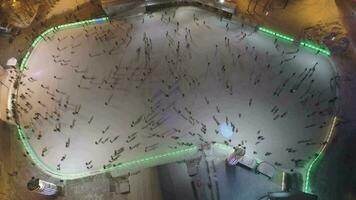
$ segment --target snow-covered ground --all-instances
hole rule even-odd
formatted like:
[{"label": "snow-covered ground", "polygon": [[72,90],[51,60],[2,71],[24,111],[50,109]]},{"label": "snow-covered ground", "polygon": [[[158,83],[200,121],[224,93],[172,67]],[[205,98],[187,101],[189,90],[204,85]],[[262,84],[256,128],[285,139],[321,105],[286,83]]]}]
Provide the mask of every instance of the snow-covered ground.
[{"label": "snow-covered ground", "polygon": [[[215,141],[222,143],[226,141],[233,145],[241,144],[246,147],[247,154],[285,169],[295,169],[295,160],[301,161],[310,159],[320,147],[329,131],[334,105],[330,100],[336,96],[335,88],[331,79],[334,75],[334,69],[329,58],[298,47],[288,42],[278,40],[275,47],[273,38],[236,21],[220,21],[220,17],[207,11],[193,7],[182,7],[175,9],[170,9],[143,16],[134,16],[104,24],[88,26],[60,31],[50,35],[51,39],[39,43],[30,56],[27,70],[19,88],[20,121],[25,130],[33,149],[48,166],[65,174],[97,170],[107,164],[123,162],[169,151],[189,143],[198,144]],[[193,20],[194,14],[199,20]]]}]

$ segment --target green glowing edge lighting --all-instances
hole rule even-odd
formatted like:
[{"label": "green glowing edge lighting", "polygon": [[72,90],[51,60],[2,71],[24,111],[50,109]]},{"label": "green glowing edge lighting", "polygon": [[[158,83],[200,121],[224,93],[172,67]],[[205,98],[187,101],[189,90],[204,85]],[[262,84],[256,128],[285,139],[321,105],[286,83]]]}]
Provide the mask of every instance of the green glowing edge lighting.
[{"label": "green glowing edge lighting", "polygon": [[[56,31],[67,29],[75,28],[79,27],[83,25],[88,25],[110,21],[108,17],[100,18],[87,20],[66,24],[60,25],[56,27],[52,27],[41,34],[35,39],[31,45],[31,48],[27,52],[21,62],[20,67],[21,72],[27,68],[28,61],[31,54],[31,50],[35,48],[39,42],[43,40],[47,35]],[[73,179],[93,175],[93,173],[88,172],[76,174],[67,174],[65,175],[57,173],[56,171],[50,168],[41,161],[33,150],[29,143],[25,134],[22,128],[18,126],[18,133],[21,140],[26,150],[29,154],[34,163],[38,166],[43,170],[50,173],[54,177],[65,179]],[[97,172],[95,174],[101,173],[113,170],[115,168],[121,168],[135,164],[151,160],[187,152],[187,151],[198,150],[195,145],[194,147],[158,155],[136,160],[127,162],[117,166],[104,169],[101,169]],[[320,160],[322,154],[325,149],[326,145],[325,145],[320,152],[316,158],[310,164],[307,172],[304,190],[306,192],[310,192],[310,177],[311,171],[317,161]],[[295,40],[290,37],[270,30],[259,26],[259,30],[282,39],[293,42]],[[318,50],[326,55],[330,56],[330,51],[326,49],[317,46],[306,42],[300,42],[300,45],[316,50]],[[216,144],[218,146],[224,148],[233,148],[226,145]],[[336,119],[335,116],[333,123],[332,130],[333,130]],[[332,132],[331,130],[327,141],[329,140]]]},{"label": "green glowing edge lighting", "polygon": [[[318,154],[310,163],[307,169],[307,171],[303,184],[303,191],[309,193],[311,193],[311,178],[313,169],[317,166],[321,159],[333,132],[337,118],[336,115],[333,119],[333,122],[326,141],[328,143],[322,147]],[[309,48],[313,50],[318,51],[325,55],[330,56],[331,54],[330,50],[329,49],[325,47],[321,47],[312,43],[313,42],[303,41],[302,41],[298,43],[300,44],[298,45]],[[293,38],[277,33],[266,28],[260,27],[259,26],[259,30],[265,33],[293,42],[294,40]]]},{"label": "green glowing edge lighting", "polygon": [[311,43],[312,42],[300,42],[300,45],[306,47],[310,48],[314,50],[319,51],[324,54],[328,56],[332,55],[331,54],[329,50],[325,48],[323,48]]},{"label": "green glowing edge lighting", "polygon": [[[325,47],[321,47],[312,43],[313,42],[307,41],[302,41],[298,43],[300,44],[298,45],[309,48],[316,51],[320,51],[321,53],[325,55],[330,56],[331,54],[330,50]],[[281,34],[268,29],[263,27],[259,27],[258,29],[262,32],[263,32],[276,37],[287,40],[287,41],[294,42],[294,40],[292,37]]]},{"label": "green glowing edge lighting", "polygon": [[266,33],[270,34],[271,35],[275,36],[279,38],[284,39],[288,41],[293,42],[294,40],[293,38],[279,33],[275,32],[263,27],[259,27],[258,29],[263,32]]},{"label": "green glowing edge lighting", "polygon": [[[197,146],[195,146],[165,153],[151,156],[148,157],[130,161],[115,165],[115,168],[113,165],[109,165],[104,169],[102,168],[95,171],[78,173],[66,174],[58,173],[58,171],[49,167],[40,159],[31,146],[24,131],[22,127],[17,126],[18,135],[26,151],[35,165],[36,165],[42,170],[53,177],[68,180],[80,178],[112,171],[118,169],[128,168],[133,165],[142,164],[140,163],[156,160],[167,157],[171,156],[175,156],[179,154],[188,154],[186,153],[197,151]],[[20,71],[25,71],[28,67],[27,65],[32,51],[37,45],[40,41],[45,40],[45,37],[54,32],[66,29],[76,28],[85,25],[90,25],[98,23],[108,22],[110,18],[106,17],[101,18],[93,19],[66,24],[65,24],[50,28],[38,36],[32,43],[30,48],[25,55],[20,65]]]},{"label": "green glowing edge lighting", "polygon": [[[328,145],[334,130],[337,118],[338,117],[334,116],[333,119],[331,127],[326,139],[326,145],[323,146],[316,157],[312,160],[307,169],[307,171],[303,184],[303,192],[310,193],[311,193],[311,180],[312,172],[320,161],[327,146],[327,143]],[[231,151],[232,152],[233,151],[233,147],[223,144],[216,143],[215,145],[220,148]],[[258,164],[262,162],[258,160],[257,160],[256,160]]]},{"label": "green glowing edge lighting", "polygon": [[112,171],[118,169],[124,169],[124,168],[128,169],[134,165],[145,163],[143,162],[153,161],[172,156],[182,155],[191,152],[196,152],[198,149],[196,145],[191,147],[164,153],[143,158],[126,162],[113,166],[112,164],[108,165],[105,169],[103,168],[91,172],[87,172],[67,174],[62,174],[55,170],[47,166],[38,156],[34,151],[31,146],[24,132],[23,128],[17,126],[19,137],[33,162],[41,169],[45,172],[53,177],[68,180],[74,179],[81,178],[94,175]]},{"label": "green glowing edge lighting", "polygon": [[42,33],[32,42],[31,47],[27,52],[22,60],[21,64],[20,65],[20,70],[22,71],[26,69],[27,68],[28,60],[31,54],[32,49],[34,49],[40,41],[45,40],[46,36],[57,31],[68,29],[75,28],[86,25],[90,25],[98,23],[108,22],[110,18],[106,17],[102,17],[102,18],[91,19],[89,20],[85,20],[77,22],[65,24],[50,28]]},{"label": "green glowing edge lighting", "polygon": [[[321,160],[321,159],[326,148],[329,143],[330,140],[333,132],[334,132],[334,130],[337,118],[338,117],[334,116],[333,119],[331,127],[326,139],[326,145],[323,146],[316,157],[311,161],[307,169],[307,174],[306,172],[305,178],[303,184],[303,192],[310,193],[311,193],[311,180],[312,172]],[[233,147],[229,146],[225,144],[216,143],[214,145],[222,149],[227,150],[233,152]],[[257,159],[256,158],[257,164],[263,162]],[[283,180],[282,183],[283,185]]]},{"label": "green glowing edge lighting", "polygon": [[303,192],[310,193],[311,193],[311,175],[313,170],[321,160],[322,157],[329,142],[334,131],[335,126],[337,118],[338,117],[334,116],[330,130],[326,139],[326,145],[323,146],[316,157],[313,159],[308,167],[305,179],[303,190]]}]

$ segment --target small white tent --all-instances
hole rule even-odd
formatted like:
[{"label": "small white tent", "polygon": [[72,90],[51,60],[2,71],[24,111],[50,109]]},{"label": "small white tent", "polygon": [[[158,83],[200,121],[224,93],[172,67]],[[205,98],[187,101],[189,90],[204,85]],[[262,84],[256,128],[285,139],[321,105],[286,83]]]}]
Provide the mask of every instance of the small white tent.
[{"label": "small white tent", "polygon": [[6,65],[8,66],[12,66],[15,67],[17,64],[17,59],[13,57],[9,59],[8,60]]}]

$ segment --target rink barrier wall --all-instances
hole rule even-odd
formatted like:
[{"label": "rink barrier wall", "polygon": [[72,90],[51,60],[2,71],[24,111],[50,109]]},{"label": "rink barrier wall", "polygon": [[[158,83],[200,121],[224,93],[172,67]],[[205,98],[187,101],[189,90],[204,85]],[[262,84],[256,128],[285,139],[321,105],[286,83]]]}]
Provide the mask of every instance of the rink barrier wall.
[{"label": "rink barrier wall", "polygon": [[300,44],[300,46],[306,47],[314,50],[318,52],[320,52],[328,56],[330,56],[331,55],[330,50],[324,47],[321,47],[315,44],[312,43],[314,42],[308,41],[301,41]]},{"label": "rink barrier wall", "polygon": [[[207,10],[218,14],[226,18],[231,19],[234,14],[236,14],[234,10],[232,10],[219,6],[215,5],[217,4],[209,3],[197,0],[180,0],[178,1],[174,1],[156,2],[146,3],[145,8],[146,6],[146,12],[152,12],[156,11],[160,9],[176,6],[193,6],[200,7]],[[311,41],[296,41],[293,37],[282,34],[261,26],[256,26],[258,29],[260,31],[281,39],[291,42],[297,42],[299,46],[307,48],[317,52],[319,52],[325,55],[330,56],[331,54],[330,50],[326,47],[321,47],[323,46],[318,45]]]},{"label": "rink barrier wall", "polygon": [[32,43],[30,48],[25,55],[21,62],[20,66],[20,70],[22,71],[26,69],[27,69],[28,60],[31,54],[33,48],[35,48],[40,41],[45,40],[46,42],[46,36],[47,38],[49,34],[66,29],[77,28],[83,26],[95,24],[99,24],[104,23],[109,21],[109,18],[107,17],[101,17],[103,18],[99,18],[87,20],[71,23],[60,25],[53,27],[50,28],[39,35]]},{"label": "rink barrier wall", "polygon": [[[65,24],[50,28],[41,34],[34,40],[29,49],[23,58],[20,65],[20,70],[22,71],[28,68],[27,64],[32,51],[37,45],[40,41],[45,40],[48,35],[55,32],[66,29],[77,28],[83,26],[95,24],[99,24],[104,23],[109,21],[109,17],[104,17]],[[25,148],[29,153],[32,160],[42,169],[53,176],[58,178],[65,179],[74,179],[94,175],[92,172],[87,172],[84,174],[77,174],[69,176],[61,174],[45,165],[38,157],[30,145],[24,132],[22,128],[18,126],[18,132],[21,140]],[[307,169],[306,177],[304,182],[303,191],[306,192],[311,192],[310,185],[310,178],[313,170],[317,164],[321,160],[322,154],[327,146],[324,145]],[[177,151],[168,153],[132,161],[130,161],[114,167],[109,167],[103,171],[99,171],[94,174],[97,174],[105,172],[110,171],[114,168],[120,168],[134,164],[146,161],[180,153],[186,150],[179,150]],[[313,50],[314,51],[320,52],[325,55],[329,56],[331,55],[330,50],[324,47],[319,46],[310,41],[300,41],[299,45]],[[265,33],[273,36],[277,38],[283,39],[292,42],[296,41],[291,37],[271,30],[263,27],[258,27],[258,30]],[[332,134],[336,121],[336,117],[334,117],[333,124],[331,130],[328,135],[327,141],[328,143]],[[197,149],[197,147],[193,147],[189,149]]]},{"label": "rink barrier wall", "polygon": [[[334,132],[335,126],[337,119],[335,115],[332,119],[332,121],[330,129],[325,139],[326,144],[322,146],[322,147],[316,154],[315,158],[310,161],[307,167],[303,183],[303,192],[310,193],[312,193],[311,186],[311,178],[316,168],[319,164],[323,157],[326,149],[331,139]],[[223,144],[216,143],[215,146],[230,152],[231,154],[234,150],[233,147]],[[257,162],[258,163],[263,162],[255,158]],[[282,183],[283,185],[283,180]]]},{"label": "rink barrier wall", "polygon": [[278,38],[279,38],[292,42],[294,42],[294,39],[291,37],[275,32],[263,27],[259,27],[258,29],[262,32],[269,34]]},{"label": "rink barrier wall", "polygon": [[28,155],[31,159],[33,164],[37,166],[44,172],[52,177],[57,178],[64,180],[71,180],[95,175],[110,172],[117,170],[128,172],[133,171],[130,169],[140,169],[140,165],[150,164],[147,162],[158,162],[163,159],[172,158],[176,156],[185,156],[193,154],[198,152],[198,147],[193,145],[191,146],[160,154],[145,157],[121,163],[105,165],[107,166],[94,171],[89,171],[78,173],[61,173],[57,170],[52,168],[47,165],[39,158],[38,154],[34,151],[29,142],[25,134],[24,129],[17,125],[19,139],[20,139],[26,151],[26,155]]},{"label": "rink barrier wall", "polygon": [[[106,165],[106,167],[95,171],[79,173],[73,173],[69,174],[61,173],[57,170],[50,167],[43,162],[36,153],[31,146],[25,133],[23,127],[17,126],[18,135],[23,145],[27,155],[31,158],[32,162],[36,165],[43,171],[53,177],[61,179],[66,180],[81,178],[98,174],[109,172],[115,170],[123,170],[130,171],[129,169],[140,164],[165,158],[179,155],[183,155],[197,151],[198,147],[194,146],[188,148],[184,148],[173,151],[138,159],[121,163],[115,164]],[[76,28],[89,25],[98,24],[109,22],[109,17],[103,17],[101,18],[91,19],[57,26],[50,28],[42,33],[32,42],[31,46],[23,58],[20,65],[20,71],[28,70],[28,62],[31,55],[32,51],[41,41],[45,40],[48,35],[62,30]]]},{"label": "rink barrier wall", "polygon": [[[308,164],[304,175],[303,186],[302,185],[303,192],[310,193],[312,193],[311,182],[311,178],[316,168],[319,164],[323,157],[326,149],[332,137],[337,119],[336,115],[332,118],[332,122],[331,127],[328,133],[325,142],[327,143],[314,155],[316,155]],[[317,45],[311,41],[299,41],[299,46],[304,47],[310,49],[315,52],[320,53],[321,53],[327,56],[331,56],[331,52],[328,48]],[[284,35],[273,31],[263,27],[259,27],[258,30],[278,38],[286,40],[290,42],[294,42],[294,39],[292,37]]]},{"label": "rink barrier wall", "polygon": [[337,119],[337,118],[335,115],[332,119],[332,123],[329,131],[325,140],[326,144],[322,146],[318,153],[316,153],[317,156],[309,163],[303,184],[303,192],[310,193],[312,193],[311,186],[311,176],[312,178],[314,171],[315,173],[316,166],[318,166],[324,155],[326,149],[331,139],[334,132],[335,126]]},{"label": "rink barrier wall", "polygon": [[[303,192],[309,193],[313,193],[312,186],[312,177],[320,163],[327,149],[327,146],[333,137],[336,125],[336,123],[338,119],[336,113],[332,119],[332,124],[328,134],[325,141],[326,143],[321,149],[314,157],[315,158],[308,162],[307,168],[305,173],[303,174],[305,175],[303,184],[302,188]],[[335,74],[339,74],[338,69],[333,63],[329,64],[334,68],[334,72]],[[336,86],[336,96],[340,96],[338,88]]]},{"label": "rink barrier wall", "polygon": [[[177,6],[194,6],[202,8],[215,13],[231,20],[233,15],[236,15],[235,10],[226,8],[220,4],[208,3],[203,1],[195,0],[176,0],[174,1],[157,1],[145,2],[145,8],[146,12],[153,12],[162,9]],[[299,41],[298,43],[294,38],[281,33],[276,32],[264,27],[259,26],[255,26],[260,31],[281,39],[291,42],[297,42],[300,47],[304,47],[325,55],[330,56],[331,54],[330,50],[326,47],[321,47],[323,46],[318,45],[311,41]]]},{"label": "rink barrier wall", "polygon": [[[322,53],[323,54],[329,56],[331,55],[331,53],[329,49],[325,47],[322,47],[313,43],[312,41],[299,41],[299,46],[311,49],[311,50]],[[273,31],[264,27],[258,27],[258,30],[262,32],[287,41],[291,42],[295,42],[295,39],[289,36]]]}]

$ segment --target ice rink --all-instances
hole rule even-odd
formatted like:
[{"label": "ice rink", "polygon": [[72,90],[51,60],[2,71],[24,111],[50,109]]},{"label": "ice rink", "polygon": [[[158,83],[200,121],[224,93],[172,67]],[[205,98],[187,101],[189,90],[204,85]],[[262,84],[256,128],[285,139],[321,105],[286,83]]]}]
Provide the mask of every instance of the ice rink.
[{"label": "ice rink", "polygon": [[95,171],[110,163],[120,163],[165,152],[191,144],[197,145],[207,142],[228,143],[233,146],[243,145],[247,154],[286,170],[295,169],[314,156],[326,138],[334,112],[336,91],[333,79],[335,72],[330,59],[323,55],[301,48],[287,41],[278,40],[239,22],[222,19],[213,13],[194,7],[178,7],[147,15],[133,16],[111,22],[58,31],[39,43],[33,50],[19,88],[17,101],[20,114],[20,123],[24,128],[33,149],[46,165],[62,174],[70,174],[86,171]]}]

